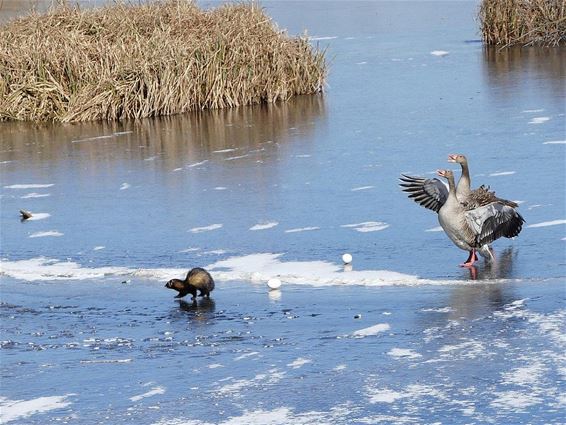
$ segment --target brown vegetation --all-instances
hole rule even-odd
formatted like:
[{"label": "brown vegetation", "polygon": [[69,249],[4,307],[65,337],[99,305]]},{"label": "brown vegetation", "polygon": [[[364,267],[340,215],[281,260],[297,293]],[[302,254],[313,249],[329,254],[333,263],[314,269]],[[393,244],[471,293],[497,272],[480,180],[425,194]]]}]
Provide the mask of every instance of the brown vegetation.
[{"label": "brown vegetation", "polygon": [[566,0],[483,0],[480,7],[479,16],[484,41],[488,44],[502,45],[505,47],[517,44],[524,45],[556,46],[566,42]]},{"label": "brown vegetation", "polygon": [[322,90],[326,71],[324,52],[312,48],[304,37],[293,38],[278,30],[258,6],[253,4],[226,5],[207,11],[201,10],[190,0],[167,0],[144,5],[119,4],[99,9],[81,10],[77,7],[59,7],[44,15],[33,14],[0,27],[0,120],[75,121],[124,119],[176,114],[191,110],[228,107],[286,100],[294,95],[315,93]]}]

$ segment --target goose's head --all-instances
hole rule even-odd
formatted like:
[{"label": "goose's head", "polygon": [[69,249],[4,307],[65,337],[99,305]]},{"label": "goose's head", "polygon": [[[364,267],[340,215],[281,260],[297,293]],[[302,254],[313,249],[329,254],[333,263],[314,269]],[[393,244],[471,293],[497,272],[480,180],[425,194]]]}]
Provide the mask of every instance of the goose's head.
[{"label": "goose's head", "polygon": [[448,179],[453,178],[453,172],[454,171],[445,169],[443,170],[437,170],[437,175],[444,178]]},{"label": "goose's head", "polygon": [[463,164],[467,164],[467,157],[466,159],[465,155],[459,154],[449,154],[448,157],[448,162],[455,163]]}]

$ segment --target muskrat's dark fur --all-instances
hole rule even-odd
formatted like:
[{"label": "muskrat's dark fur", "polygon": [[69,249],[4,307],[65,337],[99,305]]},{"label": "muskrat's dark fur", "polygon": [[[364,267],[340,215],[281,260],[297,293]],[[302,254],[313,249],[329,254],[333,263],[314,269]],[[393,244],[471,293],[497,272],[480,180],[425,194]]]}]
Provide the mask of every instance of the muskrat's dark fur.
[{"label": "muskrat's dark fur", "polygon": [[24,221],[32,217],[33,216],[31,212],[24,210],[20,210],[21,220]]},{"label": "muskrat's dark fur", "polygon": [[210,274],[203,268],[198,267],[190,270],[187,275],[184,281],[179,279],[170,279],[165,286],[166,288],[173,289],[179,292],[175,298],[181,298],[190,293],[193,299],[196,299],[198,289],[200,292],[199,296],[204,297],[210,297],[210,292],[214,289],[215,285],[214,281]]}]

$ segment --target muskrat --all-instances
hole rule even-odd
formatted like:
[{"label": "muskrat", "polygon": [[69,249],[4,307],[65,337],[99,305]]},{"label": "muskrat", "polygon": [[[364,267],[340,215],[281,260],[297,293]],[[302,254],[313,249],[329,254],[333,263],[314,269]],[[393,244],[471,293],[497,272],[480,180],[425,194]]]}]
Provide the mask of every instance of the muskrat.
[{"label": "muskrat", "polygon": [[199,296],[204,297],[210,297],[210,292],[214,289],[215,285],[214,281],[210,274],[203,268],[198,267],[190,270],[187,275],[184,281],[177,279],[172,279],[164,286],[167,288],[173,289],[179,292],[175,298],[182,298],[188,294],[192,294],[192,299],[196,299],[198,289],[200,292]]},{"label": "muskrat", "polygon": [[24,210],[20,210],[21,220],[24,221],[32,217],[33,216],[31,212]]}]

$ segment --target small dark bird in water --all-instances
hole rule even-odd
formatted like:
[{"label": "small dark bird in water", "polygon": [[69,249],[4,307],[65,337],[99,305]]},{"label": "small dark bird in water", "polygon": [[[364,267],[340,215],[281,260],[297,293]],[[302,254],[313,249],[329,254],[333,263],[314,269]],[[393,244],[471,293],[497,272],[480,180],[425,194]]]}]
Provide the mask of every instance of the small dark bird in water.
[{"label": "small dark bird in water", "polygon": [[32,217],[32,213],[28,211],[24,210],[20,210],[21,218],[22,221],[26,220]]},{"label": "small dark bird in water", "polygon": [[200,291],[199,297],[210,297],[210,292],[214,289],[215,285],[214,281],[210,274],[205,269],[197,267],[190,270],[187,275],[184,281],[179,279],[170,279],[165,286],[166,288],[173,289],[179,292],[175,298],[182,298],[188,294],[192,294],[192,299],[195,299],[197,295],[197,290]]}]

